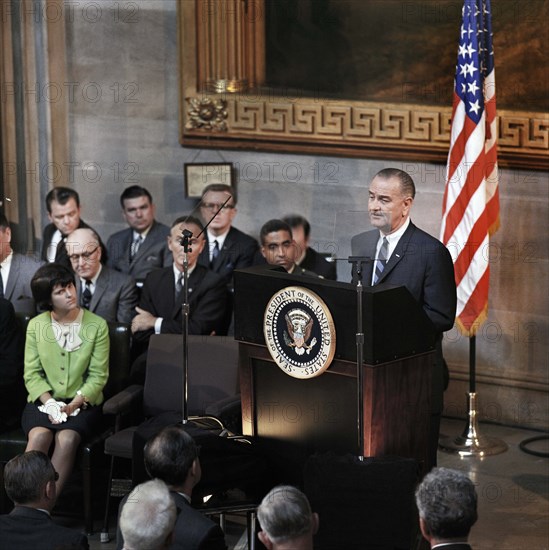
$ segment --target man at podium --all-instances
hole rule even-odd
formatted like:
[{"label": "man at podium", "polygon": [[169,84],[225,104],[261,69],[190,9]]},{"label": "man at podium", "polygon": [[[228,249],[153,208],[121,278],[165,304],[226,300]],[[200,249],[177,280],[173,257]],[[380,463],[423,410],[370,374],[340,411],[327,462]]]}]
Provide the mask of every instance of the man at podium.
[{"label": "man at podium", "polygon": [[367,264],[362,275],[363,286],[372,286],[383,283],[406,286],[414,298],[419,302],[438,333],[436,345],[435,364],[433,365],[431,419],[429,435],[429,466],[435,465],[441,412],[443,407],[443,393],[448,380],[448,370],[442,355],[442,333],[453,327],[456,310],[456,289],[452,259],[450,253],[440,241],[415,226],[409,218],[415,194],[415,185],[410,175],[400,169],[388,168],[377,173],[370,184],[368,209],[370,221],[375,229],[355,235],[351,241],[352,255],[370,258],[374,261]]}]

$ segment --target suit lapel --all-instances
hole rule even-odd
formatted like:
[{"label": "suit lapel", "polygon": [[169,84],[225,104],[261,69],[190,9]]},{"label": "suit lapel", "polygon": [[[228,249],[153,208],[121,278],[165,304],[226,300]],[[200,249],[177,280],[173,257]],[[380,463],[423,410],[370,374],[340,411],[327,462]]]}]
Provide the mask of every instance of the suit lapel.
[{"label": "suit lapel", "polygon": [[130,227],[129,229],[127,229],[123,239],[121,242],[120,260],[118,263],[119,265],[123,265],[125,269],[123,271],[127,270],[131,270],[130,255],[130,249],[133,236],[133,231]]},{"label": "suit lapel", "polygon": [[362,278],[364,286],[370,287],[372,283],[372,275],[375,263],[376,246],[379,239],[379,231],[375,231],[366,235],[365,249],[364,255],[367,257],[372,259],[372,261],[367,263],[364,267],[364,270]]},{"label": "suit lapel", "polygon": [[13,253],[12,260],[9,275],[7,281],[4,281],[4,297],[9,300],[13,300],[13,294],[15,287],[15,281],[17,281],[19,277],[20,267],[19,258]]},{"label": "suit lapel", "polygon": [[398,263],[403,259],[407,252],[409,242],[411,238],[414,231],[415,226],[410,222],[408,227],[398,242],[378,281],[378,284],[384,281],[385,279]]},{"label": "suit lapel", "polygon": [[109,277],[105,267],[103,266],[100,274],[96,282],[95,289],[90,304],[90,311],[94,312],[96,309],[100,299],[104,293],[108,288]]}]

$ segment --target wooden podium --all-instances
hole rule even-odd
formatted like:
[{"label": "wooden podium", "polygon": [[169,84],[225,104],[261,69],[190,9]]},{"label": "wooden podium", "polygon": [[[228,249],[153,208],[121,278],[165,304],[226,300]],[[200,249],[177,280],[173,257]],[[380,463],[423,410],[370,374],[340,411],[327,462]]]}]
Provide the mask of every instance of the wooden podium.
[{"label": "wooden podium", "polygon": [[[281,448],[299,450],[304,458],[316,452],[358,453],[356,331],[357,290],[353,285],[320,279],[296,276],[263,267],[235,271],[235,337],[240,343],[239,367],[242,404],[243,433],[281,444]],[[364,456],[378,457],[388,455],[415,458],[424,468],[426,464],[430,413],[431,375],[434,362],[435,333],[432,324],[406,288],[383,284],[362,290],[364,346],[363,379],[364,413],[363,420]],[[320,296],[331,312],[336,329],[336,352],[330,367],[320,376],[304,380],[290,377],[274,362],[266,346],[263,331],[264,308],[275,293],[289,286],[305,287]]]}]

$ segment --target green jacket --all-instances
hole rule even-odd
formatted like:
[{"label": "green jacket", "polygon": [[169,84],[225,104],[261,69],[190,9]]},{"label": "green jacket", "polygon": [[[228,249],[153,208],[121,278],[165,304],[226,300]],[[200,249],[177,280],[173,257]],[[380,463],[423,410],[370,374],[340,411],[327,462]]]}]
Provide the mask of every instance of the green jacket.
[{"label": "green jacket", "polygon": [[110,345],[108,327],[105,320],[85,309],[79,334],[82,341],[80,348],[69,352],[60,347],[56,340],[52,329],[50,312],[45,312],[30,320],[27,330],[25,349],[24,380],[28,393],[28,402],[35,402],[44,392],[50,392],[55,399],[72,399],[79,389],[92,405],[102,404],[103,398],[102,391],[107,381],[109,373],[109,351]]}]

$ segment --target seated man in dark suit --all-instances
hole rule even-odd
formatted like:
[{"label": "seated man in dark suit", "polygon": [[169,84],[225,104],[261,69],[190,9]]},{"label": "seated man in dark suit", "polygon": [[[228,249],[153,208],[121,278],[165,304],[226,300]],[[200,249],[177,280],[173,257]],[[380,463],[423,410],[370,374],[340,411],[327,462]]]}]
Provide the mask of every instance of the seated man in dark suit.
[{"label": "seated man in dark suit", "polygon": [[57,499],[56,486],[57,475],[48,457],[40,451],[30,451],[14,457],[6,465],[4,471],[4,482],[7,495],[16,505],[9,515],[0,516],[0,548],[5,549],[30,550],[54,550],[58,548],[89,549],[87,537],[75,530],[58,525],[53,522],[50,515]]},{"label": "seated man in dark suit", "polygon": [[4,297],[12,303],[16,312],[26,313],[32,316],[36,313],[36,309],[30,286],[30,281],[37,270],[43,263],[32,255],[24,255],[16,253],[12,250],[11,243],[12,236],[10,224],[4,214],[0,213],[0,297]]},{"label": "seated man in dark suit", "polygon": [[289,273],[297,275],[319,278],[318,274],[307,270],[297,265],[296,260],[298,253],[297,245],[293,237],[291,228],[287,223],[279,219],[272,219],[265,223],[260,230],[261,252],[268,265],[282,266]]},{"label": "seated man in dark suit", "polygon": [[[202,474],[197,445],[193,439],[181,425],[172,425],[165,428],[150,439],[145,446],[144,455],[145,467],[150,477],[160,479],[168,485],[178,511],[171,548],[175,550],[226,550],[224,535],[220,527],[215,523],[191,506],[192,493],[194,488],[200,480]],[[123,545],[120,529],[117,534],[117,548],[121,549]]]},{"label": "seated man in dark suit", "polygon": [[282,218],[291,228],[293,237],[296,242],[299,253],[296,261],[297,265],[305,269],[313,272],[326,279],[337,280],[337,275],[336,264],[327,261],[325,257],[311,247],[310,246],[310,224],[307,219],[299,215],[290,215]]},{"label": "seated man in dark suit", "polygon": [[26,392],[23,381],[23,365],[24,333],[15,315],[13,305],[6,299],[0,297],[0,432],[20,426],[21,414],[26,402]]},{"label": "seated man in dark suit", "polygon": [[153,479],[135,487],[123,505],[119,521],[120,535],[119,540],[124,540],[123,550],[166,550],[172,547],[173,533],[177,515],[175,503],[166,484],[159,479]]},{"label": "seated man in dark suit", "polygon": [[150,192],[141,186],[133,185],[125,189],[120,197],[120,202],[123,216],[129,227],[110,236],[107,243],[108,255],[108,266],[118,271],[131,275],[140,285],[148,274],[153,269],[170,266],[172,262],[172,255],[167,245],[167,238],[170,232],[169,227],[155,220],[155,206]]},{"label": "seated man in dark suit", "polygon": [[264,497],[257,511],[258,519],[262,529],[257,536],[268,550],[313,550],[313,536],[318,531],[319,523],[318,514],[312,512],[308,499],[303,493],[293,486],[283,485],[274,488]]},{"label": "seated man in dark suit", "polygon": [[205,245],[204,234],[198,236],[204,228],[198,219],[188,216],[183,216],[174,221],[168,241],[168,246],[173,255],[173,264],[169,267],[152,271],[147,277],[143,286],[137,314],[132,321],[132,330],[135,340],[146,343],[153,333],[165,333],[180,334],[182,330],[182,306],[184,295],[183,278],[185,250],[180,241],[184,229],[191,231],[190,248],[187,255],[188,273],[189,334],[211,334],[217,330],[224,317],[227,298],[225,279],[203,266],[197,264],[197,259]]},{"label": "seated man in dark suit", "polygon": [[[210,184],[204,189],[201,200],[200,209],[202,219],[205,224],[219,211],[217,215],[206,229],[206,242],[198,260],[198,264],[208,268],[224,277],[227,285],[232,289],[232,281],[233,271],[253,265],[254,256],[258,249],[258,245],[256,240],[233,226],[232,223],[237,213],[237,198],[236,191],[233,187],[223,184]],[[229,199],[227,203],[220,209],[227,199]]]},{"label": "seated man in dark suit", "polygon": [[459,471],[445,468],[435,468],[426,475],[416,491],[415,497],[419,513],[420,528],[423,536],[429,543],[432,549],[439,548],[443,550],[471,550],[471,546],[467,542],[470,531],[477,520],[477,496],[474,484],[466,475]]},{"label": "seated man in dark suit", "polygon": [[[46,196],[46,205],[50,222],[44,229],[42,246],[41,259],[50,263],[54,262],[60,263],[71,270],[71,265],[69,260],[64,242],[69,234],[78,228],[88,228],[89,226],[80,218],[81,210],[80,201],[78,193],[72,189],[65,187],[56,187],[48,192]],[[102,242],[101,245],[103,252],[103,260],[106,261],[107,256],[107,252]]]},{"label": "seated man in dark suit", "polygon": [[134,279],[130,276],[111,269],[101,264],[102,252],[98,235],[90,228],[77,229],[68,236],[65,243],[72,267],[77,277],[77,297],[80,305],[103,318],[108,322],[131,323],[138,300],[137,291]]}]

